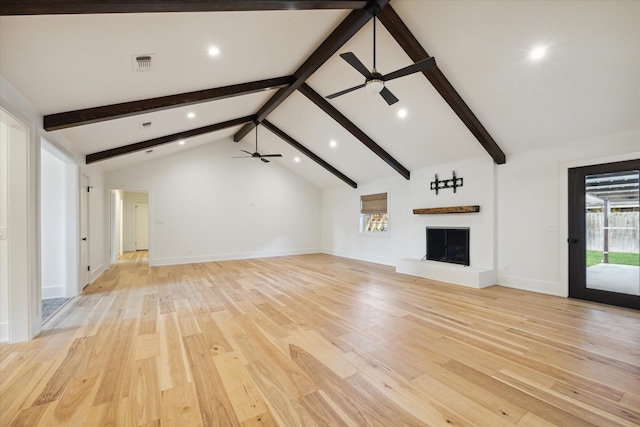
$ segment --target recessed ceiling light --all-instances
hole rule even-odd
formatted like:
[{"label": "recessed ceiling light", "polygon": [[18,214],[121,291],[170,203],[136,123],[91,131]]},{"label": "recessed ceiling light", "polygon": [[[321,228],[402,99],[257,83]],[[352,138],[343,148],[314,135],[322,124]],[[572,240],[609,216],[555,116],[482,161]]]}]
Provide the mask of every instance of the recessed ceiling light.
[{"label": "recessed ceiling light", "polygon": [[398,110],[397,115],[400,118],[406,118],[408,113],[406,109],[403,108]]},{"label": "recessed ceiling light", "polygon": [[215,56],[219,55],[220,51],[220,49],[219,48],[215,46],[210,46],[208,50],[208,54],[211,56]]},{"label": "recessed ceiling light", "polygon": [[186,141],[184,140],[180,140],[179,143],[179,145],[185,145]]},{"label": "recessed ceiling light", "polygon": [[296,156],[295,158],[294,156],[294,161],[296,162],[300,162],[300,158]]},{"label": "recessed ceiling light", "polygon": [[196,116],[194,112],[189,112],[187,115],[188,118],[191,119],[195,118],[195,116]]},{"label": "recessed ceiling light", "polygon": [[337,146],[337,142],[335,140],[331,140],[329,143],[330,147],[335,148]]},{"label": "recessed ceiling light", "polygon": [[529,58],[533,60],[538,60],[542,58],[546,55],[547,50],[545,46],[536,46],[531,50],[529,54]]}]

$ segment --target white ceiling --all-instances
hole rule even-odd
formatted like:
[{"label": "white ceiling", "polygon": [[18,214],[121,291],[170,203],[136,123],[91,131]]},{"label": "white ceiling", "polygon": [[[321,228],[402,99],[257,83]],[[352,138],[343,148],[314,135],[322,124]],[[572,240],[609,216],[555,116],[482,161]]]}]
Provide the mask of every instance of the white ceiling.
[{"label": "white ceiling", "polygon": [[[506,154],[511,154],[640,128],[640,1],[427,1],[391,0],[395,10]],[[20,16],[0,17],[0,73],[43,115],[291,75],[350,12],[343,10],[303,11]],[[389,108],[381,97],[359,90],[330,101],[334,106],[409,170],[488,155],[421,73],[386,83],[401,102]],[[72,142],[80,153],[87,154],[256,113],[275,91],[254,94],[56,131]],[[352,179],[361,183],[398,174],[303,95],[295,92],[270,115],[267,119]],[[322,96],[362,83],[362,77],[337,55],[352,50],[368,68],[372,62],[372,28],[371,21],[306,82]],[[276,160],[320,188],[345,184],[264,128],[258,129],[260,152],[280,152],[285,157]],[[378,29],[377,69],[384,74],[412,63],[380,23]],[[238,127],[188,139],[183,147],[174,143],[154,148],[153,158],[205,143],[228,143]],[[96,163],[109,171],[149,160],[150,155],[141,152]],[[154,54],[154,71],[133,73],[133,55]],[[527,58],[531,48],[540,44],[547,46],[548,55],[537,63]],[[237,147],[253,152],[255,132],[249,133]],[[221,55],[212,58],[206,53],[210,44],[220,47]],[[406,108],[408,116],[401,120],[396,115],[398,108]],[[140,123],[152,121],[151,129],[141,129]],[[193,120],[185,116],[190,110],[197,114]],[[335,149],[328,146],[330,139],[337,142]]]}]

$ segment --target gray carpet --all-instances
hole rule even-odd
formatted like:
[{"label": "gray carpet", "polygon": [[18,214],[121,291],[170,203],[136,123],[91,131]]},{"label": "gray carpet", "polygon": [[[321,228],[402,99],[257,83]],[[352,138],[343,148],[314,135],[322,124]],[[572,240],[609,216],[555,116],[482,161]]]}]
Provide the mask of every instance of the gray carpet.
[{"label": "gray carpet", "polygon": [[54,298],[42,300],[42,321],[43,323],[51,317],[65,302],[69,300],[69,298]]}]

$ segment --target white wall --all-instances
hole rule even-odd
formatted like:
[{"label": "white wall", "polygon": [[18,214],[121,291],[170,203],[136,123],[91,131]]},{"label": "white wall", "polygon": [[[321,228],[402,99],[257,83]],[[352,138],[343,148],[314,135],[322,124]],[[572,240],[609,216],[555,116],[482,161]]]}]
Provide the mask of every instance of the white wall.
[{"label": "white wall", "polygon": [[8,242],[7,238],[8,216],[8,127],[4,120],[0,120],[0,227],[2,230],[2,236],[0,236],[0,342],[7,341],[9,333],[8,328],[9,314],[8,310],[9,306],[8,281]]},{"label": "white wall", "polygon": [[65,297],[66,273],[66,187],[66,164],[60,159],[43,147],[41,151],[41,174],[40,179],[41,189],[41,240],[41,273],[42,299]]},{"label": "white wall", "polygon": [[508,156],[507,163],[497,167],[498,221],[498,259],[499,283],[504,286],[563,296],[568,295],[567,264],[567,168],[636,158],[640,158],[640,132],[636,131],[565,144],[550,148]]},{"label": "white wall", "polygon": [[[567,237],[567,168],[572,167],[640,158],[640,132],[636,131],[560,145],[542,150],[508,155],[506,164],[495,166],[489,158],[413,171],[410,182],[399,177],[360,185],[357,191],[340,187],[322,191],[322,252],[390,265],[403,258],[421,258],[425,251],[424,225],[443,226],[471,226],[470,239],[471,266],[497,270],[499,285],[556,295],[566,296],[568,292],[566,241]],[[385,191],[389,192],[389,238],[361,236],[358,232],[359,195]],[[481,206],[480,214],[432,215],[414,215],[410,212],[415,208],[476,204]],[[464,186],[454,195],[451,190],[442,190],[437,197],[428,187],[437,172],[442,179],[450,178],[452,169],[464,179]]]},{"label": "white wall", "polygon": [[111,225],[110,229],[111,237],[111,262],[115,262],[122,253],[123,252],[122,239],[122,219],[123,191],[119,190],[111,190],[110,212],[111,220]]},{"label": "white wall", "polygon": [[131,189],[149,191],[150,245],[149,261],[151,265],[158,265],[272,256],[318,252],[320,239],[320,191],[275,162],[267,164],[251,159],[231,159],[237,152],[237,145],[230,138],[190,149],[174,155],[149,161],[144,164],[107,173],[106,182],[109,189]]},{"label": "white wall", "polygon": [[108,238],[109,222],[109,192],[105,188],[104,173],[95,167],[89,167],[83,166],[80,173],[88,176],[91,189],[89,196],[90,219],[89,226],[89,238],[90,274],[90,283],[94,282],[109,266],[109,253],[110,242]]},{"label": "white wall", "polygon": [[[397,260],[403,258],[421,259],[426,253],[425,226],[470,227],[470,264],[474,267],[493,270],[495,262],[494,246],[495,238],[495,184],[494,180],[495,168],[491,158],[483,158],[412,171],[409,182],[400,176],[369,183],[360,184],[356,190],[345,187],[338,187],[322,191],[322,252],[394,266]],[[387,191],[389,208],[389,237],[375,237],[359,234],[358,223],[361,195]],[[481,205],[480,213],[436,215],[413,215],[413,208],[456,206],[461,205]],[[437,173],[440,180],[451,179],[453,170],[465,182],[454,194],[452,189],[441,189],[438,195],[429,188]]]}]

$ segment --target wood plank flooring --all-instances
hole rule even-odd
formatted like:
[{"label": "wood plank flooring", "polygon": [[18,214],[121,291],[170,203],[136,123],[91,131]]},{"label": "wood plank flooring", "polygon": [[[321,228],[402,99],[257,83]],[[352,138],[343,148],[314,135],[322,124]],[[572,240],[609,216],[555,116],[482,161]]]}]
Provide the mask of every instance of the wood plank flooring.
[{"label": "wood plank flooring", "polygon": [[128,261],[116,264],[50,320],[42,334],[31,342],[0,346],[0,426],[322,426],[640,426],[640,312],[499,287],[477,290],[396,274],[392,268],[323,254],[149,268],[142,253],[133,253]]}]

